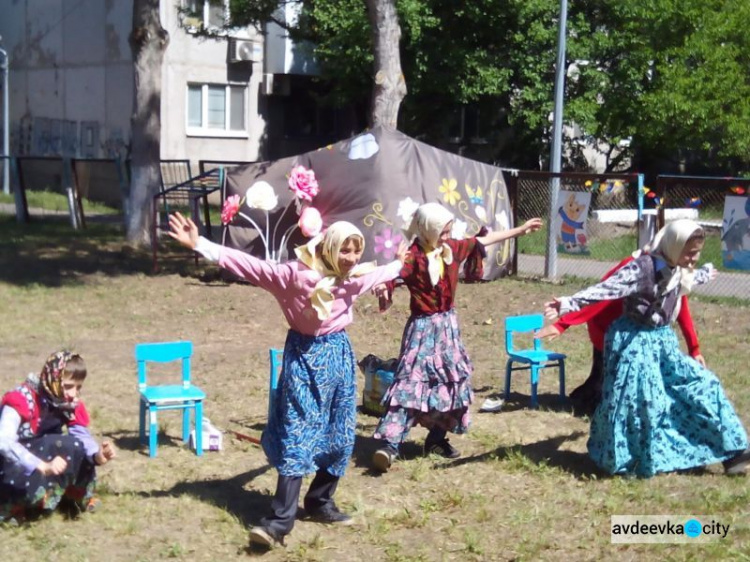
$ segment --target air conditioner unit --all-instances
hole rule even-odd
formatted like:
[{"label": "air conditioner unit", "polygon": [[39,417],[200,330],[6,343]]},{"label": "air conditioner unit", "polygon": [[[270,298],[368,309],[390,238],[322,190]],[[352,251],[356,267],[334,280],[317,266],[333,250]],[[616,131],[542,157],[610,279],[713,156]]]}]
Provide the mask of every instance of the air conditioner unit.
[{"label": "air conditioner unit", "polygon": [[243,62],[258,62],[262,60],[262,44],[254,41],[230,38],[228,45],[229,45],[229,54],[228,58],[230,63]]},{"label": "air conditioner unit", "polygon": [[289,76],[282,74],[265,73],[263,76],[261,86],[261,93],[266,96],[270,96],[274,95],[281,96],[288,96],[291,90]]}]

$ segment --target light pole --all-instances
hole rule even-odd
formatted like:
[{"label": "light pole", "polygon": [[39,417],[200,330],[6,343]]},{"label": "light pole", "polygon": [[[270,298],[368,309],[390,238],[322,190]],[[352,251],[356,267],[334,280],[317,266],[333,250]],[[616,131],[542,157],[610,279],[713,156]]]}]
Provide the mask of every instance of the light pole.
[{"label": "light pole", "polygon": [[3,81],[3,154],[6,158],[3,164],[3,191],[6,195],[10,193],[10,177],[9,173],[10,163],[9,140],[9,83],[8,79],[9,73],[9,58],[7,53],[4,49],[0,48],[0,54],[2,57],[2,61],[0,64],[0,69],[2,69]]},{"label": "light pole", "polygon": [[[553,123],[550,163],[550,172],[558,174],[561,170],[562,125],[564,98],[564,89],[566,66],[565,62],[566,46],[567,0],[560,0],[560,13],[558,29],[558,43],[555,82]],[[557,253],[556,236],[553,229],[560,184],[559,178],[553,178],[550,182],[550,210],[547,237],[547,258],[545,262],[545,277],[552,279],[557,277]]]}]

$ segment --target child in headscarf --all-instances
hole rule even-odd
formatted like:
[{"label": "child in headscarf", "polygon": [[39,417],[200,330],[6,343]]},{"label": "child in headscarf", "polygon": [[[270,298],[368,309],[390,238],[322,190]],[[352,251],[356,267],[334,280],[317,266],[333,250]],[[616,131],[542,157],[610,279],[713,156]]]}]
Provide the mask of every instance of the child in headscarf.
[{"label": "child in headscarf", "polygon": [[[446,439],[447,432],[466,433],[469,425],[469,405],[474,401],[470,378],[473,368],[461,338],[454,303],[461,263],[474,251],[478,244],[486,246],[539,229],[542,224],[541,218],[531,219],[520,227],[462,240],[450,239],[454,216],[438,203],[427,203],[417,208],[408,232],[409,238],[414,238],[408,259],[401,270],[397,283],[409,288],[411,314],[403,333],[399,362],[391,385],[384,395],[383,402],[387,409],[373,435],[383,443],[373,456],[373,465],[381,472],[387,471],[396,457],[401,444],[415,423],[430,429],[424,447],[425,454],[437,454],[451,459],[461,455]],[[385,288],[386,294],[393,290],[392,285]]]},{"label": "child in headscarf", "polygon": [[[621,299],[598,302],[587,306],[578,311],[569,312],[560,318],[553,324],[549,324],[537,332],[536,337],[553,339],[562,334],[571,326],[586,323],[592,347],[592,364],[589,376],[582,384],[571,392],[569,396],[575,415],[592,416],[600,401],[603,377],[603,357],[605,336],[609,326],[623,314],[623,303]],[[680,297],[680,310],[676,320],[684,336],[688,350],[688,354],[705,367],[706,363],[699,347],[699,342],[690,311],[687,294]],[[619,263],[604,275],[602,281],[611,277],[614,273],[640,255],[640,250]]]},{"label": "child in headscarf", "polygon": [[[16,519],[17,523],[27,517],[53,511],[63,499],[67,500],[76,515],[81,512],[93,511],[100,501],[95,496],[95,465],[103,465],[116,456],[116,451],[110,442],[105,441],[100,448],[88,431],[89,416],[79,395],[87,373],[85,364],[79,355],[66,351],[59,351],[48,358],[40,374],[30,374],[25,382],[15,389],[6,393],[0,402],[0,521]],[[67,428],[67,434],[62,433],[63,428]]]},{"label": "child in headscarf", "polygon": [[353,302],[377,284],[393,279],[398,275],[406,255],[405,243],[399,247],[396,260],[385,266],[377,267],[371,263],[359,264],[364,247],[364,237],[357,227],[347,222],[335,222],[322,234],[296,250],[297,260],[281,264],[266,262],[240,251],[215,244],[198,235],[198,229],[190,219],[177,214],[170,216],[170,236],[236,275],[268,291],[276,298],[290,327],[285,344],[277,397],[261,440],[264,451],[279,474],[275,496],[271,505],[273,513],[250,531],[250,541],[270,548],[283,543],[283,538],[293,529],[303,476],[313,472],[315,476],[304,499],[305,511],[312,520],[327,523],[348,524],[352,518],[338,510],[333,498],[339,479],[344,473],[353,450],[356,420],[356,358],[345,329],[353,320]]},{"label": "child in headscarf", "polygon": [[602,399],[592,418],[588,450],[596,464],[611,474],[634,474],[642,477],[723,462],[727,474],[743,474],[750,463],[750,453],[745,429],[725,395],[718,378],[702,365],[683,354],[670,324],[678,315],[682,296],[688,294],[694,284],[706,283],[710,276],[708,268],[694,269],[706,238],[703,229],[695,222],[684,219],[670,223],[657,234],[656,242],[651,253],[642,255],[623,267],[611,277],[570,297],[562,297],[546,304],[545,312],[549,319],[580,309],[588,304],[604,300],[623,299],[623,315],[609,326],[605,339]]}]

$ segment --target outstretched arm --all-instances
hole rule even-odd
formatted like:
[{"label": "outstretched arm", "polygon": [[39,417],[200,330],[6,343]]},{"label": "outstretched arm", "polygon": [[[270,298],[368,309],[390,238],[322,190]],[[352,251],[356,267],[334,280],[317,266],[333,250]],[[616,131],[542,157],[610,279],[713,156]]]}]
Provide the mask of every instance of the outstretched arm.
[{"label": "outstretched arm", "polygon": [[521,226],[513,229],[493,232],[491,232],[484,236],[475,237],[482,245],[486,246],[494,244],[511,238],[515,238],[522,235],[539,230],[543,226],[543,222],[541,218],[534,218],[527,221]]}]

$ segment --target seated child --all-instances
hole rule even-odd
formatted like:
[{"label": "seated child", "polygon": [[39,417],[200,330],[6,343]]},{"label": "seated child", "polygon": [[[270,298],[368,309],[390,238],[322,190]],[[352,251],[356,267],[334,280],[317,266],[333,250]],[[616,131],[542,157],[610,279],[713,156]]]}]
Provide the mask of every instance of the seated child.
[{"label": "seated child", "polygon": [[[66,351],[59,351],[48,358],[40,374],[30,374],[24,383],[5,394],[0,402],[0,522],[13,519],[17,521],[36,513],[50,513],[64,497],[77,512],[93,511],[100,501],[94,497],[95,483],[95,465],[103,465],[116,456],[116,449],[106,440],[100,448],[88,431],[89,416],[79,396],[87,373],[85,363],[79,355]],[[67,427],[67,434],[63,434],[63,427]]]}]

